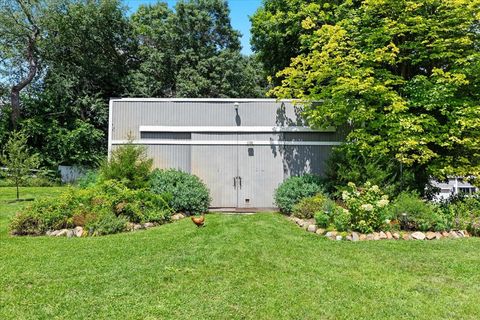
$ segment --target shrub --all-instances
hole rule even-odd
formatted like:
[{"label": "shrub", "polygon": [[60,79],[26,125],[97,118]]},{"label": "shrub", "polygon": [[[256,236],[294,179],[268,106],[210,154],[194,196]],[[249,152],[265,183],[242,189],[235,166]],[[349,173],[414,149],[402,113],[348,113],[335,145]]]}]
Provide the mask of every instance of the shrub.
[{"label": "shrub", "polygon": [[448,218],[448,215],[442,214],[436,206],[428,203],[420,198],[417,193],[406,192],[402,192],[393,203],[390,209],[391,213],[391,217],[399,221],[401,229],[405,230],[436,231],[442,231],[450,228],[452,220]]},{"label": "shrub", "polygon": [[351,213],[347,210],[343,208],[339,207],[338,207],[334,210],[333,215],[333,224],[335,227],[337,231],[348,231],[351,227]]},{"label": "shrub", "polygon": [[352,230],[368,233],[381,229],[385,225],[385,221],[387,217],[387,212],[386,207],[389,203],[388,197],[382,193],[377,185],[371,185],[368,181],[363,188],[357,188],[354,183],[349,183],[347,189],[342,192],[342,198],[348,211],[350,212]]},{"label": "shrub", "polygon": [[98,171],[94,170],[89,170],[85,173],[86,174],[79,179],[78,179],[77,183],[79,187],[84,189],[86,188],[93,187],[100,182],[100,175]]},{"label": "shrub", "polygon": [[49,198],[36,201],[22,212],[15,216],[10,226],[12,234],[23,235],[40,235],[49,230],[54,230],[78,226],[87,227],[94,233],[98,235],[123,231],[127,222],[139,223],[146,222],[164,223],[170,219],[171,210],[168,204],[170,197],[154,194],[146,190],[133,190],[128,188],[120,182],[113,180],[108,180],[93,187],[84,189],[70,188],[59,196],[54,198]]},{"label": "shrub", "polygon": [[160,170],[156,169],[152,174],[150,181],[150,189],[153,193],[160,194],[170,194],[171,196],[169,204],[175,212],[183,212],[197,214],[207,211],[211,200],[209,191],[204,183],[196,176],[176,169]]},{"label": "shrub", "polygon": [[475,231],[475,226],[478,226],[480,219],[480,194],[468,195],[470,196],[462,195],[458,195],[442,203],[441,206],[442,212],[444,216],[450,219],[451,223],[451,227],[457,229],[470,229]]},{"label": "shrub", "polygon": [[275,203],[283,214],[292,214],[293,206],[298,203],[301,199],[312,196],[323,191],[322,183],[319,177],[312,175],[305,175],[299,176],[291,177],[285,180],[275,191]]},{"label": "shrub", "polygon": [[153,163],[152,159],[147,158],[146,153],[146,148],[141,146],[137,146],[130,143],[116,149],[112,152],[111,159],[102,166],[100,170],[100,173],[103,180],[115,180],[120,181],[125,184],[128,188],[135,189],[143,188],[147,186]]},{"label": "shrub", "polygon": [[106,211],[100,214],[99,218],[92,221],[86,225],[86,227],[90,235],[95,236],[100,235],[104,235],[117,233],[125,231],[127,229],[128,219],[125,217],[119,216],[121,217],[115,216],[112,212]]},{"label": "shrub", "polygon": [[301,199],[298,203],[293,206],[292,211],[292,215],[299,218],[305,219],[309,219],[314,217],[315,212],[323,211],[324,205],[327,199],[323,194],[317,194],[317,195]]},{"label": "shrub", "polygon": [[318,226],[322,228],[327,228],[330,224],[331,216],[326,213],[322,211],[319,211],[314,214],[314,217],[317,225]]}]

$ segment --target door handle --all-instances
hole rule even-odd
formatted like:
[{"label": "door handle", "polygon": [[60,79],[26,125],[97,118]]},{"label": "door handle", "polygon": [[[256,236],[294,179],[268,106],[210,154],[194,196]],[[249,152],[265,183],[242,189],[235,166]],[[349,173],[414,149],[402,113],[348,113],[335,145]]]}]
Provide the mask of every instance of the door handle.
[{"label": "door handle", "polygon": [[241,190],[242,187],[242,179],[239,175],[238,177],[239,181],[239,186]]},{"label": "door handle", "polygon": [[233,181],[234,181],[233,185],[236,190],[236,185],[237,177],[233,177]]}]

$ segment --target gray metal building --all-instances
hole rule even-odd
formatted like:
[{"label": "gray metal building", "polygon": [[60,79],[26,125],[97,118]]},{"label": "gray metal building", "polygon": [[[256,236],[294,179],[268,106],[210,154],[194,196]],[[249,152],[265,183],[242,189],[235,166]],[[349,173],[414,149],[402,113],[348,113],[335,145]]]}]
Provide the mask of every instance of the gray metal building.
[{"label": "gray metal building", "polygon": [[213,208],[235,208],[239,209],[270,208],[274,207],[273,198],[274,191],[283,180],[289,176],[310,173],[322,175],[332,146],[340,144],[341,138],[334,128],[328,128],[324,130],[313,130],[305,126],[304,122],[299,115],[301,110],[290,101],[280,101],[269,99],[176,99],[124,98],[110,100],[109,123],[109,154],[112,149],[127,143],[129,135],[134,143],[146,146],[156,168],[176,168],[199,176],[207,185],[211,192]]}]

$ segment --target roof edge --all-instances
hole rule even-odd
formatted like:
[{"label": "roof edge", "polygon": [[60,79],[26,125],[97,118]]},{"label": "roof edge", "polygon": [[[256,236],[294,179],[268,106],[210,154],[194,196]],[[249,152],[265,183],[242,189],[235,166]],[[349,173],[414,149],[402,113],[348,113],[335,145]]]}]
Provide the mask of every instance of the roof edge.
[{"label": "roof edge", "polygon": [[110,101],[115,102],[130,102],[128,101],[135,102],[292,102],[296,101],[298,102],[301,100],[289,99],[279,99],[257,98],[110,98]]}]

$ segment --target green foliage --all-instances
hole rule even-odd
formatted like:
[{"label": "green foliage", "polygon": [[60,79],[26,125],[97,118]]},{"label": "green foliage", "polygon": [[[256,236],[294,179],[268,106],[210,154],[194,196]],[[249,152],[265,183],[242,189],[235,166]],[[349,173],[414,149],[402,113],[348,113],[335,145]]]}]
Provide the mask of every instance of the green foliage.
[{"label": "green foliage", "polygon": [[265,78],[261,72],[262,67],[258,59],[242,56],[240,52],[239,32],[231,28],[227,2],[219,0],[193,1],[178,1],[174,10],[169,9],[166,3],[159,3],[151,5],[142,5],[130,18],[138,44],[138,65],[131,70],[128,80],[128,95],[151,97],[257,97],[264,96]]},{"label": "green foliage", "polygon": [[197,176],[175,169],[161,170],[156,169],[152,174],[150,181],[150,189],[153,193],[160,194],[170,194],[171,196],[169,203],[172,209],[176,212],[183,212],[195,214],[203,213],[207,211],[211,200],[208,188],[206,186]]},{"label": "green foliage", "polygon": [[100,182],[100,173],[96,170],[88,170],[78,181],[78,187],[83,189],[95,186],[96,184]]},{"label": "green foliage", "polygon": [[169,221],[172,210],[167,203],[170,199],[168,195],[158,195],[145,190],[132,190],[116,180],[109,180],[84,189],[80,189],[71,187],[57,197],[47,198],[37,201],[15,216],[10,226],[11,234],[22,235],[40,235],[49,230],[55,230],[79,226],[86,227],[91,235],[100,235],[119,232],[125,230],[127,222],[137,223],[152,222],[161,224]]},{"label": "green foliage", "polygon": [[435,206],[423,200],[416,193],[402,192],[395,200],[390,208],[392,217],[400,222],[400,227],[404,230],[436,231],[441,231],[450,229],[452,221],[446,215],[442,215],[440,210]]},{"label": "green foliage", "polygon": [[127,229],[128,219],[121,216],[119,217],[110,212],[106,212],[99,215],[99,218],[90,222],[85,226],[90,234],[93,236],[99,236],[103,235],[119,233],[124,231]]},{"label": "green foliage", "polygon": [[293,207],[296,204],[302,199],[304,198],[313,196],[318,193],[323,191],[322,183],[319,177],[312,175],[305,175],[301,176],[297,176],[291,177],[285,180],[275,191],[275,203],[278,207],[282,213],[288,214],[292,213]]},{"label": "green foliage", "polygon": [[[352,214],[347,210],[343,208],[339,207],[337,207],[334,211],[332,217],[333,215],[333,226],[334,224],[336,230],[339,231],[344,232],[350,230],[352,226],[351,224],[352,222]],[[352,227],[355,229],[355,226]]]},{"label": "green foliage", "polygon": [[12,181],[17,190],[17,199],[19,199],[19,186],[26,182],[32,174],[31,169],[37,169],[39,165],[39,157],[36,153],[31,155],[27,144],[27,136],[22,132],[17,131],[12,133],[4,148],[4,151],[0,158],[0,164],[3,164],[7,169],[4,171],[0,169],[0,174],[4,175],[6,179]]},{"label": "green foliage", "polygon": [[[336,6],[332,6],[333,14],[326,19],[316,11],[308,12],[301,24],[306,33],[301,39],[300,54],[291,60],[291,65],[277,74],[280,85],[269,93],[279,98],[294,98],[305,102],[305,116],[313,127],[340,126],[348,125],[347,143],[352,153],[365,157],[366,162],[380,160],[383,168],[394,159],[403,165],[403,171],[414,177],[412,189],[422,191],[430,176],[444,178],[448,175],[480,176],[480,113],[479,102],[480,64],[478,18],[479,0],[437,1],[376,0],[360,2],[345,1]],[[295,16],[297,8],[281,7],[275,16]]]},{"label": "green foliage", "polygon": [[455,229],[465,229],[475,235],[480,235],[480,194],[476,194],[467,196],[462,195],[452,198],[441,204],[441,209],[444,217],[449,218],[450,226]]},{"label": "green foliage", "polygon": [[146,148],[142,146],[137,146],[130,143],[112,150],[111,159],[102,166],[100,170],[100,174],[103,180],[110,180],[112,179],[123,182],[128,188],[137,189],[142,188],[147,186],[151,171],[152,170],[153,160],[146,156]]},{"label": "green foliage", "polygon": [[[344,201],[346,209],[349,211],[351,219],[351,226],[353,230],[364,233],[368,233],[379,230],[385,225],[387,217],[387,206],[389,203],[388,196],[384,195],[377,185],[373,185],[368,182],[362,187],[360,188],[353,183],[349,183],[347,188],[342,193],[342,200]],[[342,221],[344,220],[342,216]]]},{"label": "green foliage", "polygon": [[317,226],[318,226],[321,228],[326,228],[330,225],[331,217],[328,213],[321,211],[319,211],[314,214],[314,216]]},{"label": "green foliage", "polygon": [[305,219],[309,219],[314,217],[315,213],[319,211],[323,211],[325,203],[328,199],[322,194],[320,193],[315,196],[304,198],[294,205],[292,209],[292,215],[299,218]]},{"label": "green foliage", "polygon": [[[265,0],[261,6],[250,19],[252,24],[251,32],[252,36],[251,42],[254,51],[258,54],[259,58],[263,63],[268,75],[273,77],[278,72],[289,66],[291,59],[306,51],[302,46],[302,40],[308,40],[308,36],[314,32],[313,25],[320,25],[333,22],[334,17],[333,13],[338,1],[312,0]],[[279,85],[277,78],[272,80]]]}]

